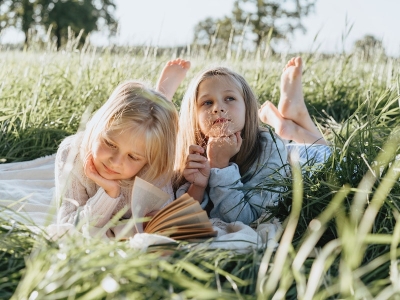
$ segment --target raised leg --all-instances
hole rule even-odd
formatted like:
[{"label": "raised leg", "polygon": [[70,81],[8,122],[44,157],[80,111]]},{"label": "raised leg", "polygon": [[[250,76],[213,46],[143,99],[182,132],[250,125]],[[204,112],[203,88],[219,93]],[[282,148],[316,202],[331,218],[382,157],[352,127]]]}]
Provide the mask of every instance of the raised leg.
[{"label": "raised leg", "polygon": [[156,90],[160,92],[165,95],[168,100],[172,101],[173,96],[180,84],[183,80],[185,78],[186,74],[190,67],[190,61],[185,60],[181,59],[176,59],[167,62],[161,73],[156,85]]},{"label": "raised leg", "polygon": [[320,133],[316,134],[310,131],[299,125],[295,122],[289,119],[284,118],[279,111],[271,102],[267,101],[262,106],[259,111],[259,116],[261,121],[268,124],[274,128],[276,133],[282,138],[288,140],[292,140],[297,143],[304,144],[326,144],[325,140]]},{"label": "raised leg", "polygon": [[302,89],[302,71],[303,65],[301,57],[296,57],[289,60],[283,71],[281,78],[281,83],[280,87],[281,93],[278,109],[281,115],[286,119],[291,120],[312,133],[321,138],[323,138],[320,132],[314,123],[310,116],[307,108],[305,104]]}]

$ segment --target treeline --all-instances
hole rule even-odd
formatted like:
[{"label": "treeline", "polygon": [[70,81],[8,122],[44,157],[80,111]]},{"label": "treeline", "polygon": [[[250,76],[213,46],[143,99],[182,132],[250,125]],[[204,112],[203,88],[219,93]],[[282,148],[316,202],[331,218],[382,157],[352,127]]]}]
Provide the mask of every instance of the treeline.
[{"label": "treeline", "polygon": [[118,25],[115,15],[116,6],[114,0],[6,0],[0,2],[0,31],[10,27],[16,28],[22,31],[25,35],[25,47],[29,44],[31,35],[37,36],[42,33],[43,38],[48,38],[55,43],[58,50],[64,44],[73,36],[80,36],[83,42],[90,32],[99,30],[107,32],[111,35],[115,34]]},{"label": "treeline", "polygon": [[[231,12],[226,16],[219,18],[207,18],[201,21],[195,26],[191,44],[172,48],[161,48],[156,46],[140,45],[131,47],[111,45],[107,51],[117,52],[122,51],[144,52],[151,48],[157,55],[174,50],[178,55],[192,51],[215,55],[217,51],[227,58],[243,56],[245,52],[258,53],[258,57],[265,57],[276,52],[274,46],[279,40],[284,40],[296,31],[306,32],[302,20],[313,12],[316,0],[289,0],[285,1],[263,0],[235,0]],[[64,49],[69,46],[75,49],[81,49],[89,44],[87,37],[91,32],[100,31],[110,37],[117,33],[118,22],[115,15],[116,9],[115,0],[8,0],[0,2],[0,32],[10,27],[14,27],[25,33],[25,39],[23,45],[3,45],[2,49],[22,49],[32,46],[49,49],[50,44],[54,50]],[[362,52],[365,57],[375,56],[377,50],[385,56],[385,50],[380,40],[371,35],[367,35],[354,43],[353,52]],[[102,47],[97,47],[100,52]]]}]

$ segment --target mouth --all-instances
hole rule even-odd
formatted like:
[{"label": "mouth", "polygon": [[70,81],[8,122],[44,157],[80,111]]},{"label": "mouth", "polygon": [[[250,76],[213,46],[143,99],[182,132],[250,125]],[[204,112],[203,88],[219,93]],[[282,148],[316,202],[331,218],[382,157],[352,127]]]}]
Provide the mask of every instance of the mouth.
[{"label": "mouth", "polygon": [[229,119],[223,118],[220,118],[216,119],[213,123],[213,125],[221,123],[225,123],[230,121]]},{"label": "mouth", "polygon": [[109,168],[103,163],[103,165],[106,171],[111,174],[118,174],[120,173],[116,172]]}]

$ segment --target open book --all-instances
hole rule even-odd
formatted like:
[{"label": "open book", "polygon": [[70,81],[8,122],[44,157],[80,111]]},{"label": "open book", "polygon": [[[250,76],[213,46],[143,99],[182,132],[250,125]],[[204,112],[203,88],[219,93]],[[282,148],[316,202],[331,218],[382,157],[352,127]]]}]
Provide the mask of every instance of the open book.
[{"label": "open book", "polygon": [[187,194],[183,195],[177,199],[165,206],[165,204],[170,197],[170,195],[153,185],[136,176],[133,187],[131,205],[132,217],[137,220],[144,217],[149,213],[158,209],[158,211],[147,224],[143,230],[143,223],[136,223],[136,232],[153,233],[170,237],[177,240],[206,238],[216,236],[217,232],[213,230],[212,224],[208,218],[207,214],[201,207],[199,203]]}]

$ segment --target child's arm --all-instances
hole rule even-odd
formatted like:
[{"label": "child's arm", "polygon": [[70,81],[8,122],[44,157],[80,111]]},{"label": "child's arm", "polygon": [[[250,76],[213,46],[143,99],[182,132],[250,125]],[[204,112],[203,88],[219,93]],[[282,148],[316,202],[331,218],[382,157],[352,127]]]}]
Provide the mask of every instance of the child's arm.
[{"label": "child's arm", "polygon": [[[57,199],[62,201],[58,216],[58,223],[73,223],[84,219],[91,223],[93,226],[100,227],[104,226],[110,219],[112,214],[122,197],[113,198],[108,195],[103,188],[98,188],[95,183],[84,175],[82,163],[79,156],[69,158],[68,155],[75,137],[72,137],[67,139],[61,144],[56,157],[55,179]],[[67,166],[72,163],[72,170],[65,175]]]},{"label": "child's arm", "polygon": [[189,154],[187,158],[186,167],[183,172],[183,174],[186,180],[191,183],[187,192],[189,195],[201,203],[203,199],[204,193],[207,186],[210,173],[210,166],[207,158],[203,156],[204,150],[201,146],[197,145],[191,145],[189,148]]},{"label": "child's arm", "polygon": [[104,178],[99,174],[94,165],[93,158],[92,154],[90,154],[88,158],[86,160],[84,164],[84,172],[87,177],[92,180],[99,186],[103,188],[109,196],[113,198],[116,198],[120,195],[121,191],[120,185],[118,181],[114,180],[109,180]]},{"label": "child's arm", "polygon": [[183,174],[188,183],[180,187],[177,192],[177,197],[181,196],[182,194],[186,192],[195,199],[201,203],[206,199],[205,206],[208,202],[208,198],[205,194],[205,191],[208,185],[210,174],[210,168],[217,168],[221,169],[228,166],[230,158],[236,154],[240,149],[242,141],[240,135],[240,131],[228,137],[210,137],[207,146],[207,159],[204,155],[205,150],[200,145],[191,145],[189,148],[189,154],[186,160],[186,167],[183,172]]},{"label": "child's arm", "polygon": [[[242,180],[238,166],[232,162],[228,167],[220,169],[212,167],[209,182],[209,199],[213,202],[214,206],[210,213],[211,217],[219,218],[227,222],[241,221],[246,224],[249,224],[255,220],[265,211],[265,207],[272,205],[278,200],[280,188],[278,186],[276,192],[264,190],[257,190],[257,186],[273,177],[285,176],[284,164],[286,164],[287,156],[286,146],[278,137],[275,144],[272,138],[268,138],[265,142],[265,150],[259,162],[261,167],[257,171],[252,167],[248,176],[252,175],[251,179]],[[264,136],[270,134],[266,132]]]},{"label": "child's arm", "polygon": [[210,137],[208,141],[207,150],[207,154],[208,158],[211,168],[220,168],[218,169],[224,168],[228,166],[231,158],[237,154],[240,150],[242,143],[242,139],[239,131],[229,136],[219,137]]}]

